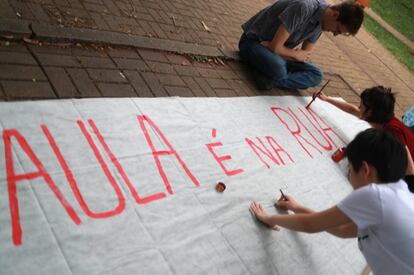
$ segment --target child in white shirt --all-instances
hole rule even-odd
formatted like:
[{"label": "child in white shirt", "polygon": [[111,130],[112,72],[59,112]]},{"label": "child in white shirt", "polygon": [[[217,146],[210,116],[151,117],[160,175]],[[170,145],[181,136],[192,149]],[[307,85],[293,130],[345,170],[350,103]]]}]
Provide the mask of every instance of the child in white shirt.
[{"label": "child in white shirt", "polygon": [[349,163],[349,180],[355,190],[336,206],[321,212],[317,212],[299,205],[291,196],[285,195],[286,199],[280,198],[276,204],[277,207],[293,211],[295,215],[268,215],[259,203],[254,202],[250,205],[250,209],[257,219],[271,227],[276,229],[280,226],[293,230],[311,233],[325,231],[342,238],[358,238],[358,246],[375,274],[414,274],[414,194],[409,191],[407,186],[403,179],[407,165],[407,155],[404,146],[390,134],[382,130],[374,129],[369,129],[362,132],[347,146],[346,153]]}]

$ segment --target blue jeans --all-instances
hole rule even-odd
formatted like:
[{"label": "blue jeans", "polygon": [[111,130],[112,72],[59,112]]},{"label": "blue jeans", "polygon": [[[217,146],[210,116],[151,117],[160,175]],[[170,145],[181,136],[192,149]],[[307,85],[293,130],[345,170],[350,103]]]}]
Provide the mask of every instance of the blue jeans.
[{"label": "blue jeans", "polygon": [[243,34],[240,40],[239,45],[240,55],[244,61],[248,62],[255,69],[269,78],[273,81],[275,87],[293,90],[300,89],[304,89],[316,86],[323,80],[323,72],[317,67],[309,63],[305,63],[286,60],[280,56],[272,52],[268,49],[262,46],[259,41],[250,39]]}]

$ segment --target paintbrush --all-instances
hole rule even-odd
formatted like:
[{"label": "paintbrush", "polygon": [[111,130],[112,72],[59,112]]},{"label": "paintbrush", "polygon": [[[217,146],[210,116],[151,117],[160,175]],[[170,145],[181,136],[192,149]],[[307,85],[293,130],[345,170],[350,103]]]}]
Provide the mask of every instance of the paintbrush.
[{"label": "paintbrush", "polygon": [[320,90],[312,96],[312,100],[309,103],[305,108],[308,109],[310,106],[314,101],[321,93],[326,86],[327,86],[330,81],[329,79]]},{"label": "paintbrush", "polygon": [[282,197],[282,200],[287,201],[288,200],[287,197],[286,197],[281,189],[279,189]]}]

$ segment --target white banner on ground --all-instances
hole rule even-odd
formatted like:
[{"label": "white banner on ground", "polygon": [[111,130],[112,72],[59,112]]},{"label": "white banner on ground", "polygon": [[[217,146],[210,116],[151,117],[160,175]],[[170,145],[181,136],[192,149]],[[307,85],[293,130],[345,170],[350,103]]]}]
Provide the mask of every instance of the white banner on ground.
[{"label": "white banner on ground", "polygon": [[[261,202],[269,212],[274,213],[273,199],[279,196],[279,187],[307,206],[319,211],[332,206],[353,190],[346,179],[346,160],[338,164],[332,161],[331,156],[336,149],[343,146],[369,125],[318,100],[308,109],[304,109],[310,98],[296,97],[252,97],[248,98],[155,98],[93,99],[0,103],[0,118],[2,137],[0,148],[0,274],[273,274],[359,274],[366,264],[354,240],[341,240],[326,233],[312,234],[299,233],[286,230],[272,231],[256,221],[248,211],[249,203],[254,200]],[[223,182],[227,187],[223,194],[214,190],[217,182]]]}]

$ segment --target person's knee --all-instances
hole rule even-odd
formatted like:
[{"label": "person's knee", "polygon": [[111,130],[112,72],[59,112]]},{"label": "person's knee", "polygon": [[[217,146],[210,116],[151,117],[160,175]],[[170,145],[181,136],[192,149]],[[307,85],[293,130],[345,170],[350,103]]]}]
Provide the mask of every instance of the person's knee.
[{"label": "person's knee", "polygon": [[248,61],[247,58],[246,52],[243,47],[239,47],[239,55],[242,61]]},{"label": "person's knee", "polygon": [[268,77],[276,81],[287,77],[287,73],[286,61],[282,58],[270,52],[258,43],[253,41],[242,41],[239,45],[239,54],[243,60],[247,61],[251,65],[256,69]]},{"label": "person's knee", "polygon": [[239,44],[239,54],[242,59],[245,60],[247,59],[247,54],[248,50],[247,43],[244,41],[240,41]]},{"label": "person's knee", "polygon": [[267,75],[275,81],[283,80],[284,79],[288,77],[288,72],[286,62],[284,59],[279,56],[275,55],[272,55],[270,60],[269,61],[266,65]]},{"label": "person's knee", "polygon": [[268,76],[272,78],[275,81],[279,81],[284,79],[288,77],[288,73],[285,64],[279,64],[279,63],[276,65],[271,67],[268,72]]},{"label": "person's knee", "polygon": [[250,39],[244,38],[245,39],[242,38],[239,42],[239,54],[242,60],[249,63],[254,63],[255,57],[257,50],[257,42],[249,40]]},{"label": "person's knee", "polygon": [[248,53],[252,45],[251,41],[249,41],[244,33],[243,33],[239,41],[238,48],[239,46],[239,55],[240,55],[242,59],[247,59],[248,55]]},{"label": "person's knee", "polygon": [[312,85],[310,86],[315,86],[319,85],[322,81],[324,76],[323,71],[316,67],[312,70],[311,76],[312,75],[311,79]]}]

